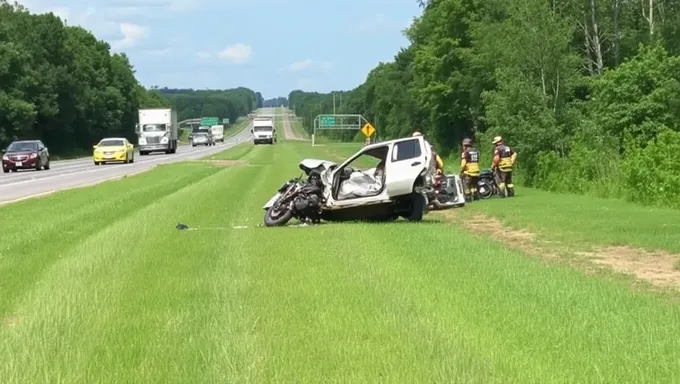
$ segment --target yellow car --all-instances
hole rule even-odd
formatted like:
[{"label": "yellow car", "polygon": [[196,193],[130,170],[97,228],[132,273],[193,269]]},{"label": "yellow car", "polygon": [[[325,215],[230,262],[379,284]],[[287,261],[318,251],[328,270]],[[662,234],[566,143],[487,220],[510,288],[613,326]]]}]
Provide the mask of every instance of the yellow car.
[{"label": "yellow car", "polygon": [[94,151],[93,155],[93,159],[95,166],[109,162],[113,162],[134,163],[134,146],[126,138],[104,138],[97,145],[93,146]]}]

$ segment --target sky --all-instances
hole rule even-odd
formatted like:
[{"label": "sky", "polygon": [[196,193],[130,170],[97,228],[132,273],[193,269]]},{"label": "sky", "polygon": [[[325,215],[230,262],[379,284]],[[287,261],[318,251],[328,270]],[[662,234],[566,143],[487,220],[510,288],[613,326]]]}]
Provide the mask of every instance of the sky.
[{"label": "sky", "polygon": [[114,52],[126,52],[134,66],[138,80],[145,86],[204,89],[222,89],[243,86],[261,92],[266,99],[286,95],[293,89],[322,92],[351,89],[363,83],[368,73],[381,61],[390,61],[401,47],[409,46],[402,32],[420,12],[416,0],[220,0],[19,0],[33,13],[54,12],[70,25],[79,25],[89,30],[98,38],[110,43]]}]

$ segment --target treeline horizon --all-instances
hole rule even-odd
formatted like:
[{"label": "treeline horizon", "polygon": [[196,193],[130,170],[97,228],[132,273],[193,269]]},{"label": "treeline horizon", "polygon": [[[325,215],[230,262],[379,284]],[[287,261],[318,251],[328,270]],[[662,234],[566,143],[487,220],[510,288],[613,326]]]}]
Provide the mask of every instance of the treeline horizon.
[{"label": "treeline horizon", "polygon": [[262,106],[264,101],[261,94],[245,87],[223,90],[191,90],[154,87],[146,90],[136,78],[133,67],[125,53],[113,53],[109,44],[80,26],[68,26],[54,13],[33,14],[24,6],[0,0],[0,147],[4,148],[14,140],[42,140],[54,155],[76,155],[90,152],[93,144],[105,137],[125,137],[136,144],[135,125],[138,119],[138,108],[172,107],[176,109],[180,120],[204,116],[216,116],[233,121]]},{"label": "treeline horizon", "polygon": [[[381,138],[402,137],[421,130],[443,155],[456,159],[463,138],[472,137],[485,155],[490,156],[492,136],[501,135],[519,154],[516,172],[521,184],[546,190],[627,199],[641,203],[680,207],[680,163],[670,161],[680,148],[680,0],[655,0],[640,2],[600,0],[578,1],[508,0],[418,0],[423,13],[404,31],[411,44],[399,51],[391,62],[382,62],[369,73],[364,83],[353,89],[332,92],[344,102],[336,107],[337,113],[360,113],[374,124]],[[314,115],[333,112],[333,94],[294,90],[287,99],[309,132]]]}]

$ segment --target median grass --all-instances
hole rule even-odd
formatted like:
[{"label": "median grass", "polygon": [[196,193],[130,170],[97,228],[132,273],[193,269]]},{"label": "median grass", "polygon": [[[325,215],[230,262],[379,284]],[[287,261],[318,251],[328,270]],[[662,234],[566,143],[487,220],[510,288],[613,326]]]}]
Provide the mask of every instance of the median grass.
[{"label": "median grass", "polygon": [[[668,383],[680,380],[677,362],[680,358],[680,308],[677,301],[651,293],[631,291],[626,285],[590,276],[563,265],[547,266],[539,260],[432,217],[420,224],[398,222],[387,224],[325,224],[309,227],[261,228],[263,204],[283,181],[298,174],[297,163],[301,157],[323,157],[318,148],[284,143],[273,146],[238,146],[218,156],[260,165],[219,167],[199,162],[161,166],[147,173],[87,189],[65,192],[0,208],[5,223],[30,222],[31,217],[42,218],[31,226],[5,226],[0,251],[0,381],[4,383],[54,382],[146,382],[180,383],[233,382],[360,383],[369,382],[560,383],[569,382]],[[176,231],[176,222],[183,222],[196,230]]]}]

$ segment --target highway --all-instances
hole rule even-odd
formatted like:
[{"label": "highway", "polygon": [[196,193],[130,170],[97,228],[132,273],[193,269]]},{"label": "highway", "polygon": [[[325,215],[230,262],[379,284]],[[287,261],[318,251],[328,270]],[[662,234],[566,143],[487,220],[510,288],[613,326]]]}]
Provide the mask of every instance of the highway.
[{"label": "highway", "polygon": [[218,143],[214,146],[210,147],[201,146],[197,147],[185,146],[179,146],[176,154],[153,153],[142,157],[136,151],[133,164],[114,163],[95,166],[91,157],[72,160],[54,161],[50,163],[51,169],[39,171],[29,170],[5,174],[0,174],[0,205],[61,190],[90,185],[146,171],[157,165],[197,159],[217,153],[243,142],[251,140],[250,124],[244,130],[229,138],[225,139],[225,143]]}]

